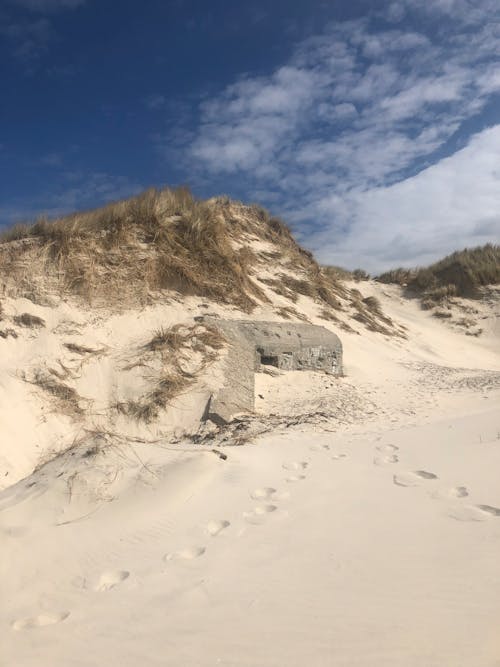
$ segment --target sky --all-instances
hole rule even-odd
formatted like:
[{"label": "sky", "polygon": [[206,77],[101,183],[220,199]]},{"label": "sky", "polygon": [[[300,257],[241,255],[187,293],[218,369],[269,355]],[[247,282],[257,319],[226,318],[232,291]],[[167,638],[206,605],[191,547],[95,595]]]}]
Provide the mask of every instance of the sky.
[{"label": "sky", "polygon": [[153,187],[187,185],[201,198],[224,194],[248,203],[259,202],[290,225],[300,243],[313,251],[320,262],[377,272],[398,266],[422,266],[457,249],[500,241],[500,1],[494,0],[141,0],[0,0],[0,226],[94,207]]}]

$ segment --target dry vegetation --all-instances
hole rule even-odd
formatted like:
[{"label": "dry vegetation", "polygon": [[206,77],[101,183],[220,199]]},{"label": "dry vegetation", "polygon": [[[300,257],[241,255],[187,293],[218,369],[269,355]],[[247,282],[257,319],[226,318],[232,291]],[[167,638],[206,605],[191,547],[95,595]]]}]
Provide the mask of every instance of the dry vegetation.
[{"label": "dry vegetation", "polygon": [[64,343],[64,347],[65,347],[71,352],[81,355],[81,356],[86,355],[97,355],[105,350],[103,349],[94,349],[86,346],[71,342],[67,342],[69,343]]},{"label": "dry vegetation", "polygon": [[[449,321],[470,336],[479,336],[482,332],[476,320],[468,316],[471,313],[477,314],[477,310],[465,304],[455,297],[475,298],[485,297],[485,286],[500,284],[500,245],[487,244],[483,246],[456,252],[425,268],[411,269],[400,268],[389,271],[379,276],[377,280],[381,282],[398,284],[404,288],[407,296],[419,298],[422,309],[431,311],[434,317]],[[468,315],[454,319],[457,310]]]},{"label": "dry vegetation", "polygon": [[316,264],[313,260],[310,260],[306,270],[302,269],[305,278],[299,279],[288,274],[281,273],[275,278],[259,278],[262,283],[269,285],[276,294],[283,296],[296,304],[300,295],[306,296],[311,298],[317,302],[335,309],[341,309],[342,306],[339,297],[344,296],[345,291],[342,285],[328,277]]},{"label": "dry vegetation", "polygon": [[[17,225],[0,236],[0,291],[9,296],[22,296],[44,306],[55,296],[72,296],[94,306],[126,308],[151,302],[174,290],[185,295],[197,295],[250,312],[257,304],[270,301],[259,283],[266,284],[276,293],[296,303],[300,295],[311,297],[325,312],[343,310],[349,313],[350,293],[343,283],[345,279],[363,280],[370,277],[363,270],[348,272],[335,267],[320,267],[311,254],[297,244],[287,226],[258,205],[247,206],[224,197],[204,201],[196,200],[186,188],[159,190],[151,189],[138,196],[88,212],[78,213],[50,221],[42,219],[30,226]],[[355,309],[364,316],[360,320],[372,329],[378,323],[385,330],[390,323],[380,321],[380,312],[371,310],[360,302]],[[257,252],[252,249],[252,241],[269,243],[269,250]],[[278,268],[275,275],[264,277],[270,266]]]},{"label": "dry vegetation", "polygon": [[45,327],[45,321],[41,318],[37,316],[27,313],[22,313],[21,315],[17,315],[12,318],[17,325],[29,328],[41,328]]},{"label": "dry vegetation", "polygon": [[92,211],[72,215],[51,221],[43,219],[31,226],[17,225],[0,236],[0,279],[5,293],[24,296],[42,304],[50,293],[64,293],[76,295],[93,304],[116,305],[121,302],[125,306],[146,302],[163,290],[176,290],[182,293],[203,296],[250,311],[258,301],[265,302],[267,297],[250,275],[258,260],[250,248],[240,242],[247,234],[272,243],[276,249],[270,254],[275,258],[286,256],[290,265],[305,272],[305,279],[295,281],[282,276],[275,288],[284,290],[291,299],[294,292],[311,295],[334,308],[339,306],[336,294],[343,292],[339,279],[320,268],[309,253],[298,246],[286,225],[258,205],[246,206],[223,197],[205,201],[196,200],[186,188],[147,191],[139,196]]},{"label": "dry vegetation", "polygon": [[8,329],[4,329],[0,330],[0,337],[6,339],[10,337],[14,338],[14,339],[18,338],[18,334],[15,330],[11,328],[6,328]]},{"label": "dry vegetation", "polygon": [[83,400],[78,394],[75,389],[63,381],[63,374],[59,373],[53,369],[37,368],[31,376],[24,374],[22,379],[31,384],[36,386],[44,392],[50,395],[54,402],[54,409],[62,413],[75,419],[81,417],[84,412],[82,405]]},{"label": "dry vegetation", "polygon": [[394,328],[394,324],[390,318],[384,315],[381,309],[381,305],[377,297],[371,296],[364,298],[358,289],[351,289],[351,304],[354,310],[353,318],[365,325],[366,329],[390,336],[394,335],[405,337],[403,332]]},{"label": "dry vegetation", "polygon": [[[225,344],[225,339],[216,328],[203,324],[196,324],[191,326],[179,325],[160,329],[143,345],[137,350],[136,359],[120,370],[127,371],[139,367],[144,368],[144,379],[149,390],[135,399],[116,402],[108,406],[112,413],[118,412],[136,420],[149,423],[159,417],[160,411],[167,407],[173,399],[193,385],[206,367],[217,359],[219,352]],[[81,366],[91,358],[103,353],[105,349],[95,349],[72,342],[62,344],[65,348],[79,356],[81,360],[77,366],[66,367],[60,359],[55,366],[44,364],[20,375],[21,379],[39,389],[50,398],[54,410],[75,420],[81,421],[92,415],[89,411],[93,404],[91,400],[80,395],[74,387],[74,381],[79,379]]]},{"label": "dry vegetation", "polygon": [[395,269],[378,276],[377,280],[384,283],[394,283],[405,287],[408,293],[420,296],[423,308],[430,309],[437,305],[442,305],[453,296],[477,297],[482,286],[500,283],[500,245],[487,244],[487,245],[455,252],[428,267],[415,269]]},{"label": "dry vegetation", "polygon": [[345,292],[337,276],[320,268],[311,255],[296,243],[286,225],[258,205],[247,206],[224,197],[203,201],[196,200],[186,188],[147,191],[140,195],[93,211],[78,213],[51,221],[43,219],[30,226],[17,225],[0,236],[0,279],[5,294],[23,296],[43,304],[51,294],[73,294],[94,305],[130,306],[147,302],[163,290],[175,290],[183,294],[199,295],[249,311],[259,302],[266,302],[266,295],[251,276],[259,261],[249,246],[240,242],[248,235],[274,244],[273,259],[285,258],[290,266],[304,273],[304,280],[295,280],[283,274],[273,286],[293,300],[295,293],[306,294],[334,308],[339,308],[338,296]]},{"label": "dry vegetation", "polygon": [[[143,347],[136,365],[147,365],[152,356],[160,355],[162,371],[154,382],[151,390],[137,399],[117,403],[114,408],[120,413],[139,421],[151,422],[159,416],[159,412],[170,404],[172,400],[192,386],[201,372],[217,358],[217,353],[225,345],[225,340],[217,329],[208,325],[197,324],[192,326],[178,325],[168,328],[160,328]],[[196,354],[195,366],[192,364]]]},{"label": "dry vegetation", "polygon": [[[45,298],[47,292],[74,294],[94,304],[116,305],[121,302],[126,306],[148,301],[153,293],[163,290],[176,290],[184,294],[195,294],[236,305],[245,310],[250,310],[258,299],[266,298],[248,274],[254,260],[253,253],[247,248],[236,249],[233,240],[241,234],[243,221],[238,216],[237,206],[222,198],[205,202],[196,200],[186,188],[174,190],[149,190],[139,196],[88,212],[74,214],[54,221],[41,220],[29,227],[17,226],[5,233],[0,241],[0,278],[4,284],[4,292],[24,295],[35,301]],[[278,240],[284,232],[269,216],[262,221],[264,236]]]},{"label": "dry vegetation", "polygon": [[301,313],[291,306],[281,307],[276,309],[275,312],[282,318],[288,320],[294,318],[298,319],[305,322],[309,322],[307,316]]},{"label": "dry vegetation", "polygon": [[346,269],[342,267],[329,265],[323,267],[324,273],[328,275],[332,278],[336,280],[340,280],[349,281],[353,280],[357,282],[363,281],[370,280],[370,275],[364,270],[359,268],[352,271]]}]

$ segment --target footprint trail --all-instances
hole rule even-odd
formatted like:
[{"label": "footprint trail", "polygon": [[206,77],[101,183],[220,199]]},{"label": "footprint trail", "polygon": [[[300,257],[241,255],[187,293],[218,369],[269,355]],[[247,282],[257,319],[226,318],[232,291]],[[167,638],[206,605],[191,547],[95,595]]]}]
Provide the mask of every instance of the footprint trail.
[{"label": "footprint trail", "polygon": [[481,504],[473,506],[474,505],[452,508],[448,513],[450,517],[459,521],[484,521],[500,517],[500,508],[488,505]]},{"label": "footprint trail", "polygon": [[260,487],[250,492],[250,497],[255,500],[268,500],[272,498],[277,491],[274,487]]},{"label": "footprint trail", "polygon": [[22,630],[38,628],[53,625],[62,622],[70,616],[70,611],[65,611],[63,612],[46,612],[36,616],[17,620],[13,622],[12,626],[14,630]]},{"label": "footprint trail", "polygon": [[226,520],[212,520],[207,523],[206,529],[206,533],[213,537],[217,536],[223,531],[230,526],[230,522]]},{"label": "footprint trail", "polygon": [[434,473],[423,470],[417,470],[417,471],[401,473],[393,476],[393,481],[395,485],[406,487],[417,486],[421,484],[425,481],[438,479],[438,476]]},{"label": "footprint trail", "polygon": [[163,557],[165,561],[189,561],[198,558],[204,554],[206,550],[205,547],[200,547],[196,546],[187,548],[167,554]]}]

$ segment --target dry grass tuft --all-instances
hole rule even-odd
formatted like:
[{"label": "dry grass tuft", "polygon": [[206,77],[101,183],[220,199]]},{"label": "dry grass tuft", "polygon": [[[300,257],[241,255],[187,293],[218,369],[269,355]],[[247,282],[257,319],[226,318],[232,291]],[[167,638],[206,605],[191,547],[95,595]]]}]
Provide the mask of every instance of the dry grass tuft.
[{"label": "dry grass tuft", "polygon": [[339,297],[345,296],[345,290],[335,277],[322,269],[313,261],[309,261],[308,266],[302,268],[303,278],[297,278],[288,274],[280,273],[277,278],[269,279],[258,279],[262,282],[269,285],[276,294],[283,296],[294,303],[298,301],[299,294],[308,297],[319,303],[338,310],[342,310],[342,305]]},{"label": "dry grass tuft", "polygon": [[130,400],[126,402],[116,403],[116,409],[120,412],[135,420],[148,423],[157,419],[161,410],[166,408],[169,403],[189,387],[194,382],[194,377],[181,372],[177,373],[164,373],[153,390],[144,396],[137,400]]},{"label": "dry grass tuft", "polygon": [[469,328],[477,325],[477,321],[474,319],[470,317],[463,317],[458,319],[455,323],[456,325],[461,326],[468,329]]},{"label": "dry grass tuft", "polygon": [[347,270],[342,267],[330,265],[322,267],[324,272],[328,275],[333,279],[339,281],[345,281],[354,280],[352,271]]},{"label": "dry grass tuft", "polygon": [[185,335],[181,334],[181,326],[173,326],[175,327],[165,328],[161,327],[154,335],[152,339],[146,343],[144,348],[153,352],[168,349],[172,351],[178,351],[185,343]]},{"label": "dry grass tuft", "polygon": [[386,284],[397,284],[401,286],[406,286],[413,278],[415,276],[416,270],[399,267],[400,268],[393,269],[383,273],[376,277],[376,281]]},{"label": "dry grass tuft", "polygon": [[439,308],[435,310],[432,314],[434,317],[442,319],[447,319],[452,318],[452,313],[451,311]]},{"label": "dry grass tuft", "polygon": [[293,317],[300,320],[305,322],[309,322],[309,320],[306,316],[295,309],[295,308],[286,306],[288,307],[280,307],[275,310],[276,314],[285,319],[290,319]]},{"label": "dry grass tuft", "polygon": [[353,318],[363,324],[368,330],[380,333],[389,336],[393,336],[406,337],[403,332],[395,328],[392,320],[383,314],[380,302],[377,297],[373,296],[363,298],[362,294],[356,289],[350,289],[351,303],[354,309]]},{"label": "dry grass tuft", "polygon": [[363,324],[368,330],[380,333],[389,336],[402,335],[396,333],[394,329],[384,326],[367,310],[360,309],[354,313],[353,318]]},{"label": "dry grass tuft", "polygon": [[338,317],[332,311],[325,308],[323,309],[322,309],[319,315],[320,318],[329,321],[338,322],[340,321]]},{"label": "dry grass tuft", "polygon": [[75,418],[81,416],[84,412],[81,406],[82,399],[74,389],[63,382],[57,377],[55,377],[54,371],[47,371],[43,369],[37,369],[34,373],[33,377],[29,379],[26,375],[22,377],[25,381],[38,387],[55,399],[56,403],[56,409],[66,415]]},{"label": "dry grass tuft", "polygon": [[258,278],[259,282],[269,285],[275,294],[282,296],[288,299],[294,303],[298,302],[298,294],[291,290],[278,279],[264,278]]},{"label": "dry grass tuft", "polygon": [[156,331],[152,339],[144,345],[144,349],[153,352],[161,352],[163,361],[166,362],[175,363],[175,360],[183,356],[186,348],[192,351],[207,353],[207,348],[214,350],[221,350],[225,343],[225,339],[216,327],[208,324],[198,324],[191,326],[178,324],[167,328],[162,327]]},{"label": "dry grass tuft", "polygon": [[17,333],[14,329],[10,328],[8,328],[0,330],[0,337],[6,339],[9,337],[16,339],[18,338],[18,334]]},{"label": "dry grass tuft", "polygon": [[4,243],[18,240],[26,238],[30,236],[30,232],[31,226],[25,223],[16,223],[11,227],[5,230],[0,233],[0,243]]},{"label": "dry grass tuft", "polygon": [[380,300],[375,296],[368,296],[370,297],[363,298],[362,301],[371,313],[381,314],[381,307]]},{"label": "dry grass tuft", "polygon": [[89,354],[94,355],[100,353],[102,350],[95,349],[75,343],[70,342],[68,343],[64,343],[64,347],[65,347],[70,351],[83,356]]},{"label": "dry grass tuft", "polygon": [[291,292],[295,295],[300,294],[307,297],[315,298],[317,294],[317,289],[315,285],[312,281],[304,279],[298,279],[286,274],[282,274],[278,277],[283,287]]},{"label": "dry grass tuft", "polygon": [[[162,371],[149,392],[137,399],[116,403],[115,408],[118,412],[138,421],[150,423],[159,417],[161,410],[165,409],[173,400],[193,385],[200,373],[217,358],[217,352],[225,345],[225,340],[219,330],[209,325],[196,324],[192,326],[178,325],[167,328],[160,328],[142,348],[143,355],[160,355],[162,363]],[[147,365],[149,358],[142,356],[135,365]],[[198,359],[195,367],[193,367],[193,353],[198,353]]]},{"label": "dry grass tuft", "polygon": [[358,268],[353,271],[352,274],[353,279],[357,282],[370,280],[370,275],[365,270],[361,269]]},{"label": "dry grass tuft", "polygon": [[41,318],[37,316],[28,313],[24,313],[20,315],[14,316],[13,320],[17,325],[29,328],[42,328],[46,326],[45,321]]}]

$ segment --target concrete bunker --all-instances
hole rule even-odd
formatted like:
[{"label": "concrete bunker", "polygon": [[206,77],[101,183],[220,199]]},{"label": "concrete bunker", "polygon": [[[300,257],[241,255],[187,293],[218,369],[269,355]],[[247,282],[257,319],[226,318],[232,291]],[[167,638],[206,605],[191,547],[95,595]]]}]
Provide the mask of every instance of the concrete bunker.
[{"label": "concrete bunker", "polygon": [[270,365],[282,370],[318,370],[338,376],[342,374],[342,345],[338,336],[324,327],[299,323],[293,323],[220,319],[212,316],[203,316],[196,319],[216,327],[221,331],[228,341],[229,345],[225,362],[223,386],[212,396],[206,411],[206,417],[217,423],[227,423],[238,414],[252,412],[255,404],[255,372],[259,371],[262,365]]}]

